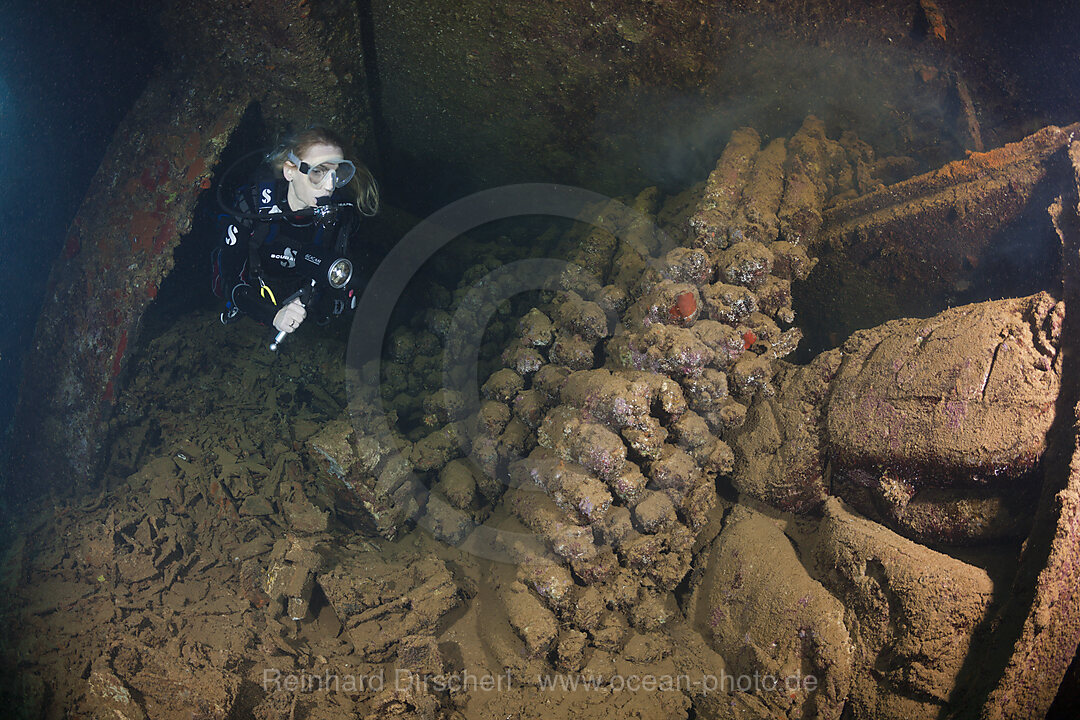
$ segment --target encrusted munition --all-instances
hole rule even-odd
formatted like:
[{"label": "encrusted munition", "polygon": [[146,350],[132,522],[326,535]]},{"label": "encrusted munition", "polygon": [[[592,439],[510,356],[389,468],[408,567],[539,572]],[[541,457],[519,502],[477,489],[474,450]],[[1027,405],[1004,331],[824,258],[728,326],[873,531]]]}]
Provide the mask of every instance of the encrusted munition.
[{"label": "encrusted munition", "polygon": [[[849,586],[866,543],[848,549],[856,560],[831,575],[801,565],[800,553],[815,546],[821,557],[848,557],[822,541],[841,537],[836,519],[851,516],[881,543],[871,554],[919,554],[915,545],[830,499],[837,492],[875,519],[913,537],[937,538],[941,509],[964,487],[927,487],[918,496],[909,477],[876,476],[873,503],[867,504],[860,468],[842,442],[825,443],[817,430],[828,427],[830,436],[851,438],[883,424],[891,429],[867,463],[912,462],[922,456],[883,418],[860,422],[869,383],[880,390],[883,380],[860,376],[875,369],[869,336],[857,335],[845,346],[799,369],[780,361],[800,342],[791,303],[791,284],[806,279],[815,266],[815,238],[835,205],[873,185],[871,150],[850,135],[832,142],[812,117],[793,139],[764,143],[753,130],[738,130],[707,183],[701,201],[679,226],[664,228],[677,243],[664,243],[651,215],[619,219],[604,232],[571,232],[566,243],[578,243],[577,266],[556,277],[547,301],[524,314],[497,370],[483,380],[479,408],[465,421],[452,416],[461,399],[445,393],[421,401],[429,429],[405,447],[418,470],[437,475],[426,504],[423,526],[448,543],[461,544],[500,502],[521,524],[496,544],[518,567],[517,577],[495,592],[519,646],[501,636],[492,651],[527,683],[552,660],[561,668],[578,669],[606,653],[625,653],[630,644],[678,615],[672,591],[685,584],[698,593],[698,618],[688,618],[711,644],[747,671],[776,669],[765,648],[783,646],[786,659],[816,667],[826,682],[823,692],[800,699],[801,710],[831,716],[854,697],[864,715],[887,706],[892,696],[851,652],[880,652],[880,638],[840,627],[847,611],[876,623],[886,607],[864,603],[874,590]],[[956,649],[971,643],[986,606],[981,597],[942,608],[962,619],[948,659],[934,664],[904,654],[913,671],[932,673],[908,684],[926,697],[922,710],[938,708],[957,679]],[[780,508],[806,514],[817,544],[806,544],[745,507],[721,518],[717,479],[731,472],[736,490]],[[1054,303],[1036,302],[1031,322],[1018,322],[1012,337],[1036,364],[1053,364],[1060,315]],[[785,548],[784,571],[759,586],[746,581],[739,564],[769,556],[752,539],[770,526],[770,547]],[[717,576],[688,576],[694,551],[711,546],[717,556],[737,549],[742,561],[720,560]],[[930,418],[963,425],[956,403],[930,407]],[[765,632],[789,617],[802,617],[798,639]],[[915,597],[906,576],[875,573],[873,579]],[[656,211],[652,192],[635,199],[633,206]],[[980,573],[958,561],[956,571],[982,582]],[[780,598],[780,606],[757,608],[756,597]],[[932,633],[934,624],[918,614],[918,634]],[[913,321],[913,339],[937,334],[917,331],[931,321]],[[394,347],[403,364],[409,343],[403,338]],[[618,210],[610,203],[595,210],[608,218]],[[964,494],[951,500],[970,508],[974,498]],[[837,388],[833,411],[823,400]],[[797,574],[800,592],[785,586]],[[759,648],[744,659],[740,647]],[[827,522],[812,519],[826,507]]]},{"label": "encrusted munition", "polygon": [[[477,424],[485,428],[473,442],[473,457],[485,470],[509,473],[508,507],[541,542],[549,556],[519,549],[526,569],[521,579],[556,613],[570,624],[555,638],[542,640],[572,654],[573,634],[596,633],[595,616],[581,610],[594,594],[634,626],[649,623],[631,609],[635,603],[656,604],[686,576],[696,533],[704,529],[717,502],[716,477],[731,470],[736,457],[723,438],[743,421],[748,407],[771,394],[775,361],[793,350],[801,334],[791,324],[790,283],[805,278],[814,265],[805,248],[820,223],[827,189],[849,190],[853,171],[830,177],[840,161],[849,162],[843,147],[825,138],[822,124],[811,117],[795,140],[762,143],[754,130],[737,130],[706,185],[702,200],[686,226],[670,229],[683,245],[663,248],[637,221],[618,220],[614,243],[604,233],[587,233],[579,262],[587,271],[564,273],[552,306],[532,309],[520,323],[519,339],[502,356],[508,367],[493,374],[483,386],[489,404]],[[535,434],[536,449],[515,456],[524,445],[505,443],[504,406]],[[572,574],[551,585],[560,564]],[[650,207],[650,196],[635,199],[634,206]],[[596,211],[610,218],[611,206]]]}]

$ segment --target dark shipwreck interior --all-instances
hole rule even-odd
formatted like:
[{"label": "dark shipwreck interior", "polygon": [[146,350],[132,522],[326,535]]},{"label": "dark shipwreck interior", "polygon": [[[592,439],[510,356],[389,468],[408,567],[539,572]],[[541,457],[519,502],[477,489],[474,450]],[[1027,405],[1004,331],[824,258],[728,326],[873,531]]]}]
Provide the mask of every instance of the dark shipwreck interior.
[{"label": "dark shipwreck interior", "polygon": [[[0,548],[0,699],[9,717],[222,720],[645,718],[699,720],[792,719],[1077,718],[1080,701],[1080,314],[1080,15],[1072,4],[958,0],[607,0],[419,2],[415,0],[167,0],[159,4],[47,2],[11,9],[0,35],[0,117],[6,185],[2,302],[13,322],[0,348],[4,387]],[[324,325],[312,316],[291,333],[244,316],[211,291],[215,250],[228,250],[248,184],[275,177],[292,203],[307,162],[271,169],[265,160],[286,136],[316,124],[336,130],[333,182],[351,161],[378,181],[379,213],[360,217],[347,252],[354,290]],[[17,191],[49,178],[58,199],[47,207]],[[315,199],[307,207],[316,234],[348,215],[320,215]]]}]

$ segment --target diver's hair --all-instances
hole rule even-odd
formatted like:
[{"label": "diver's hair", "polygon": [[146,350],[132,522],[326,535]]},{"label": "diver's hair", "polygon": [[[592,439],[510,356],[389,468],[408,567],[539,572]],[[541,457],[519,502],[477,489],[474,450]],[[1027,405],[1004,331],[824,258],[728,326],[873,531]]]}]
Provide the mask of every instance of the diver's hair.
[{"label": "diver's hair", "polygon": [[[340,148],[347,158],[349,149],[342,136],[327,127],[319,125],[313,125],[301,131],[286,137],[266,158],[268,162],[279,175],[288,159],[289,152],[301,157],[312,146],[319,144],[331,145]],[[360,161],[352,160],[357,172],[347,186],[357,208],[364,216],[374,216],[378,211],[380,198],[378,184],[369,169]]]},{"label": "diver's hair", "polygon": [[348,186],[355,198],[355,203],[359,211],[366,216],[373,216],[378,212],[380,200],[379,187],[374,177],[366,165],[358,161],[353,161],[356,168],[355,174]]}]

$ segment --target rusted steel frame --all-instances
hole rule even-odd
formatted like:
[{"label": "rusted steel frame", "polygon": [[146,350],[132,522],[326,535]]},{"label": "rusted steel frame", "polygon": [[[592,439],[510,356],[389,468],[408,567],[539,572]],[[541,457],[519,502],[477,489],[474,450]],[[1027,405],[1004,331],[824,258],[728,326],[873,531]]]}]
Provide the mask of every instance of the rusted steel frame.
[{"label": "rusted steel frame", "polygon": [[[173,250],[189,227],[198,195],[209,187],[211,171],[249,100],[230,96],[196,77],[180,80],[168,74],[153,80],[116,132],[70,228],[62,252],[53,267],[23,379],[15,420],[9,481],[15,494],[27,494],[44,486],[57,490],[91,483],[99,468],[118,379],[135,344],[140,318],[173,265]],[[176,102],[174,98],[198,98],[197,102]]]},{"label": "rusted steel frame", "polygon": [[[958,267],[960,260],[951,249],[967,238],[977,245],[986,243],[992,234],[1022,213],[1026,208],[1034,187],[1047,176],[1054,156],[1063,150],[1080,129],[1078,123],[1062,128],[1052,126],[1042,129],[1020,141],[983,153],[972,153],[965,159],[952,162],[939,169],[863,195],[826,211],[822,231],[813,245],[843,247],[849,260],[876,256],[881,248],[897,244],[895,239],[926,238],[918,247],[904,246],[904,252],[930,264],[941,263],[938,269],[943,274]],[[941,243],[943,228],[948,228],[950,243]]]},{"label": "rusted steel frame", "polygon": [[[1019,630],[1010,655],[983,703],[978,717],[985,720],[1038,718],[1046,715],[1080,643],[1080,434],[1075,420],[1080,417],[1080,384],[1075,365],[1080,362],[1080,239],[1080,208],[1076,205],[1080,194],[1070,193],[1051,209],[1064,249],[1064,287],[1066,314],[1061,340],[1066,365],[1062,373],[1063,385],[1059,402],[1062,417],[1051,432],[1050,443],[1059,450],[1049,453],[1043,493],[1034,527],[1025,547],[1010,604],[1005,607],[1004,632]],[[1080,189],[1080,142],[1071,142],[1068,151],[1078,189]],[[1000,633],[1002,643],[1014,641]]]}]

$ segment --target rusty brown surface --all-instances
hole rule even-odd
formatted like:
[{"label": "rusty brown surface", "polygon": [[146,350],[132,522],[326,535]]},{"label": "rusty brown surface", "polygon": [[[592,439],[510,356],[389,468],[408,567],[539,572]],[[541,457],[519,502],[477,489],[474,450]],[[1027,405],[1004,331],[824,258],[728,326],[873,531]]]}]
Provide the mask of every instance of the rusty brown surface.
[{"label": "rusty brown surface", "polygon": [[[872,192],[829,209],[814,249],[821,261],[807,284],[836,316],[874,297],[879,311],[895,315],[911,314],[911,308],[947,303],[952,292],[977,277],[981,260],[995,251],[995,244],[1044,222],[1047,200],[1073,182],[1069,146],[1080,125],[1045,128],[1016,143],[947,164],[940,169]],[[1064,386],[1058,404],[1059,421],[1051,432],[1043,497],[1021,566],[985,650],[969,661],[982,680],[965,689],[958,716],[1019,719],[1045,716],[1080,641],[1080,587],[1075,561],[1080,552],[1080,449],[1072,419],[1078,415],[1075,375],[1068,359],[1062,373]],[[1071,204],[1055,218],[1066,249],[1063,268],[1066,306],[1080,305],[1080,230],[1075,211],[1076,196],[1070,192]],[[1077,319],[1067,314],[1061,343],[1066,358],[1077,357]],[[1046,289],[1061,292],[1056,282]],[[1024,268],[1034,274],[1041,269]]]},{"label": "rusty brown surface", "polygon": [[1080,127],[1079,123],[1062,128],[1049,126],[1017,142],[985,152],[976,152],[933,171],[880,189],[839,205],[826,213],[826,227],[816,242],[823,245],[854,244],[867,251],[879,245],[900,243],[895,234],[900,229],[906,238],[916,234],[940,235],[945,227],[955,235],[955,242],[984,242],[1030,200],[1031,189],[1048,174],[1051,157],[1063,150]]},{"label": "rusty brown surface", "polygon": [[832,347],[856,329],[874,326],[896,317],[927,317],[948,307],[1002,295],[1024,295],[1051,288],[1060,269],[1056,265],[1056,240],[1046,227],[1044,209],[1069,175],[1065,147],[1080,125],[1044,128],[1018,142],[952,162],[940,168],[838,204],[826,210],[823,227],[809,251],[821,261],[807,282],[796,288],[796,312],[809,334],[830,337],[819,349]]},{"label": "rusty brown surface", "polygon": [[[192,208],[246,104],[246,98],[189,82],[176,83],[172,77],[154,80],[117,132],[68,233],[61,256],[54,266],[23,383],[16,422],[15,471],[11,477],[16,486],[41,480],[56,488],[90,482],[99,459],[105,428],[119,378],[137,338],[139,319],[172,265],[172,250],[190,226]],[[205,104],[171,108],[170,96],[176,89],[198,91]]]},{"label": "rusty brown surface", "polygon": [[[243,6],[223,0],[198,3],[176,0],[161,13],[174,45],[169,63],[151,82],[116,132],[67,235],[62,252],[54,265],[28,360],[14,426],[10,482],[16,494],[33,489],[61,490],[94,482],[116,393],[130,354],[137,344],[140,318],[173,265],[173,251],[190,227],[195,201],[208,188],[220,154],[249,104],[258,102],[270,128],[319,120],[334,125],[355,142],[367,132],[362,94],[356,89],[364,84],[357,21],[351,3],[335,1]],[[327,47],[343,48],[331,60]]]},{"label": "rusty brown surface", "polygon": [[[1080,643],[1080,573],[1077,566],[1080,555],[1080,437],[1074,420],[1080,416],[1080,389],[1076,381],[1076,359],[1080,354],[1080,319],[1067,310],[1080,307],[1080,225],[1076,192],[1070,192],[1050,209],[1064,248],[1064,292],[1067,311],[1062,335],[1062,347],[1066,361],[1059,404],[1063,409],[1061,422],[1050,433],[1052,457],[1047,464],[1047,475],[1035,527],[1026,544],[1022,567],[1015,581],[1011,604],[1012,617],[1007,612],[999,636],[1003,642],[1013,639],[1001,636],[1020,625],[1011,652],[1000,674],[988,674],[993,685],[981,707],[979,717],[989,720],[1045,717]],[[1076,179],[1080,183],[1080,143],[1071,142],[1068,153]]]}]

